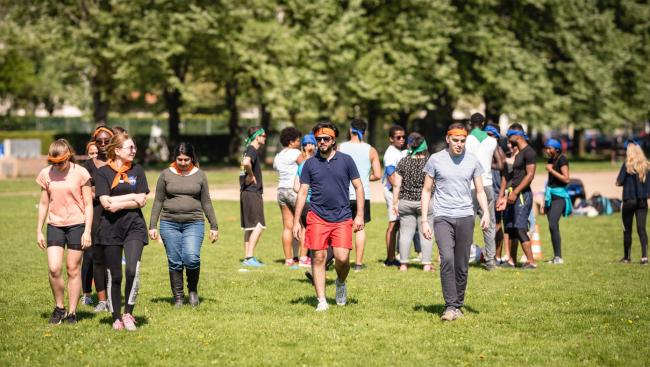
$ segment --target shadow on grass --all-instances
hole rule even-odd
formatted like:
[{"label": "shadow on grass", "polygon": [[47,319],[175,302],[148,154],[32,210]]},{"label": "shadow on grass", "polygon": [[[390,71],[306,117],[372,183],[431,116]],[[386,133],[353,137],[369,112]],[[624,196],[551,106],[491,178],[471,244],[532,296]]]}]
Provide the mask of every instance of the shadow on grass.
[{"label": "shadow on grass", "polygon": [[[76,311],[77,321],[80,321],[86,319],[92,319],[94,318],[98,315],[94,313],[89,311],[82,311],[78,310]],[[44,313],[41,313],[41,318],[50,320],[48,319],[51,317],[51,313],[46,312],[42,312]]]},{"label": "shadow on grass", "polygon": [[[414,311],[419,312],[427,312],[436,315],[442,315],[446,308],[444,304],[429,305],[417,304],[413,308]],[[479,314],[480,312],[470,306],[463,306],[463,311],[475,314]]]},{"label": "shadow on grass", "polygon": [[[168,303],[173,306],[174,304],[174,298],[172,297],[158,297],[150,299],[150,302],[155,303]],[[210,298],[206,298],[202,296],[199,296],[199,299],[200,303],[207,302],[214,302],[215,300],[216,299]],[[184,305],[189,305],[189,299],[187,295],[184,298]]]},{"label": "shadow on grass", "polygon": [[[312,281],[305,276],[299,279],[291,279],[291,281],[296,282],[306,283],[310,285],[312,285]],[[330,279],[326,279],[326,286],[328,285],[330,286],[334,284],[335,282],[334,280]]]},{"label": "shadow on grass", "polygon": [[[136,325],[139,327],[143,326],[148,324],[148,317],[144,316],[134,315],[136,321]],[[100,324],[104,324],[111,325],[113,324],[113,320],[112,316],[109,315],[99,320]]]},{"label": "shadow on grass", "polygon": [[[318,301],[316,296],[303,296],[305,297],[296,298],[290,301],[291,305],[300,304],[304,304],[314,306],[314,307],[318,305]],[[355,298],[348,298],[347,300],[347,304],[349,305],[354,304],[354,305],[358,304],[358,300]],[[327,298],[327,302],[331,305],[336,303],[335,299],[333,298]]]}]

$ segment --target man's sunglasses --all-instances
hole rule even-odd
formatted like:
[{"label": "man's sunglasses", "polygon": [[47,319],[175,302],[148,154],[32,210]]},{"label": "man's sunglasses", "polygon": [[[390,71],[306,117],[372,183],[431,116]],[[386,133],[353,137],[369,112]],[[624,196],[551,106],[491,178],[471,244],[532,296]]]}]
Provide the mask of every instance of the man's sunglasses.
[{"label": "man's sunglasses", "polygon": [[400,140],[404,140],[405,138],[405,136],[403,135],[399,135],[401,136],[394,136],[393,139]]},{"label": "man's sunglasses", "polygon": [[320,136],[322,137],[317,137],[315,138],[317,142],[329,142],[333,139],[329,136]]}]

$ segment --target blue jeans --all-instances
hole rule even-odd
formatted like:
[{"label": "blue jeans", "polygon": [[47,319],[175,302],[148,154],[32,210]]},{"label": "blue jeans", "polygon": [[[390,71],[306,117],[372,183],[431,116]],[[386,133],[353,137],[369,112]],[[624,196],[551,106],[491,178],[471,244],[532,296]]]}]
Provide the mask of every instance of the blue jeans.
[{"label": "blue jeans", "polygon": [[187,269],[198,269],[200,266],[200,251],[204,236],[204,221],[186,222],[178,222],[161,220],[159,228],[160,235],[164,243],[167,255],[169,270],[176,271],[182,271],[184,266]]}]

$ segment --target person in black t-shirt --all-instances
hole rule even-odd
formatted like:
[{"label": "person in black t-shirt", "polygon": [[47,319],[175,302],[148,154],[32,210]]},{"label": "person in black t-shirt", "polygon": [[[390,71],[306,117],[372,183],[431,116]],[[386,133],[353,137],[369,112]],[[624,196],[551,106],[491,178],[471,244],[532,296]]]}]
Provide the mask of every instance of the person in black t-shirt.
[{"label": "person in black t-shirt", "polygon": [[631,259],[632,227],[634,216],[636,216],[636,225],[642,251],[641,265],[648,265],[648,239],[646,227],[647,214],[648,210],[648,199],[650,196],[650,179],[647,177],[650,172],[650,165],[637,141],[631,140],[626,143],[626,160],[622,166],[616,181],[616,186],[623,186],[623,203],[621,211],[624,229],[624,256],[621,260],[622,263],[629,263]]},{"label": "person in black t-shirt", "polygon": [[266,228],[265,223],[262,193],[263,195],[263,186],[260,157],[258,153],[260,148],[266,143],[266,134],[263,128],[256,126],[248,129],[248,137],[246,141],[246,149],[243,155],[240,170],[240,205],[241,227],[244,232],[245,257],[242,263],[243,266],[258,267],[265,265],[253,255],[258,241],[264,229]]},{"label": "person in black t-shirt", "polygon": [[545,149],[546,153],[549,157],[546,167],[548,174],[547,187],[545,193],[544,213],[546,213],[549,223],[549,227],[554,251],[554,255],[553,259],[547,262],[554,264],[564,264],[561,249],[561,235],[559,229],[559,221],[561,216],[567,216],[571,213],[572,207],[571,199],[566,189],[570,179],[569,174],[569,166],[567,158],[562,153],[562,147],[560,142],[555,139],[548,139],[545,145]]},{"label": "person in black t-shirt", "polygon": [[535,269],[536,265],[532,253],[530,241],[528,234],[528,218],[532,209],[532,193],[530,187],[535,174],[536,160],[536,152],[528,145],[527,136],[519,123],[512,124],[507,133],[508,139],[513,146],[517,146],[519,151],[514,160],[512,178],[509,184],[503,176],[496,210],[504,210],[505,229],[508,233],[511,243],[511,250],[513,254],[507,263],[502,264],[502,266],[515,267],[516,250],[517,242],[521,242],[523,250],[526,256],[526,262],[521,268],[526,269]]},{"label": "person in black t-shirt", "polygon": [[[141,209],[146,203],[146,196],[149,190],[143,166],[132,163],[137,149],[134,142],[126,133],[114,135],[107,149],[108,160],[106,165],[99,169],[95,183],[97,196],[103,208],[98,230],[99,248],[105,258],[107,267],[107,291],[109,298],[109,305],[114,319],[113,328],[117,330],[127,329],[134,332],[136,323],[132,313],[135,305],[140,283],[140,262],[143,249],[148,242],[147,228]],[[121,315],[122,250],[126,258],[125,313]]]},{"label": "person in black t-shirt", "polygon": [[83,304],[92,304],[92,300],[90,297],[92,281],[94,280],[96,290],[99,301],[93,312],[103,312],[109,310],[107,302],[106,289],[106,268],[105,261],[103,257],[103,251],[98,251],[99,241],[97,235],[102,209],[101,203],[95,194],[95,183],[98,171],[102,167],[106,165],[107,157],[107,153],[106,149],[111,139],[114,135],[113,131],[107,127],[101,126],[94,131],[92,141],[97,149],[97,156],[87,160],[83,166],[91,174],[91,184],[93,192],[93,223],[91,232],[92,238],[92,247],[88,250],[84,252],[82,267],[82,283],[84,294],[82,301]]}]

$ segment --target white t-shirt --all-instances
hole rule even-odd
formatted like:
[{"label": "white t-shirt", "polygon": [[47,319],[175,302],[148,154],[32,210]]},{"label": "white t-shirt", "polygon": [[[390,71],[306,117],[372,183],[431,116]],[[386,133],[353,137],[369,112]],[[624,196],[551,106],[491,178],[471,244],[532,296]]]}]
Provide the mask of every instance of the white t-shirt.
[{"label": "white t-shirt", "polygon": [[275,155],[273,166],[279,173],[279,181],[278,188],[293,188],[294,179],[298,168],[297,160],[301,153],[300,150],[293,148],[285,148]]},{"label": "white t-shirt", "polygon": [[[482,176],[483,187],[492,186],[493,182],[491,168],[493,156],[497,146],[497,140],[489,136],[480,142],[476,137],[471,134],[467,136],[465,148],[467,153],[475,155],[481,165],[483,173]],[[474,185],[472,180],[472,189]]]},{"label": "white t-shirt", "polygon": [[386,168],[392,166],[392,170],[395,170],[399,161],[406,155],[406,151],[401,151],[391,144],[386,150],[384,154],[383,160],[384,166],[384,176],[383,180],[387,188],[392,188],[392,186],[386,177]]}]

